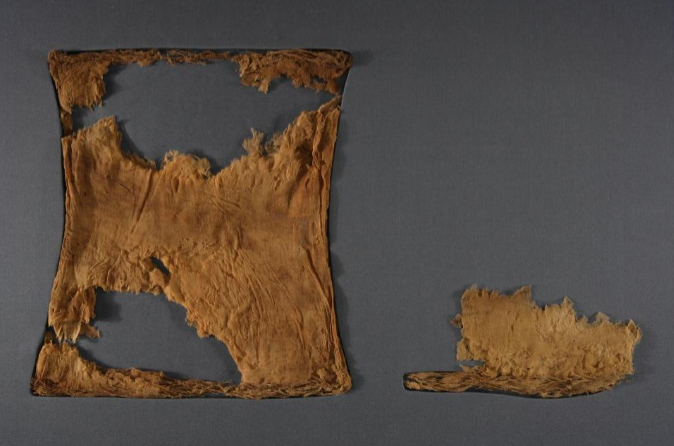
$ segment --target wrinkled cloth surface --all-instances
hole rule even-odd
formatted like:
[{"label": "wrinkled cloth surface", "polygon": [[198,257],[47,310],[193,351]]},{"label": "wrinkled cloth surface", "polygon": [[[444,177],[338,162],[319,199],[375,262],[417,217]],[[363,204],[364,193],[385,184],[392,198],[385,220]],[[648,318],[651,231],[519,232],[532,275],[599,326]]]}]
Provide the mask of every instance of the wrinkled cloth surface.
[{"label": "wrinkled cloth surface", "polygon": [[[104,118],[91,127],[71,133],[65,119],[62,144],[66,191],[66,219],[62,249],[50,299],[48,323],[56,336],[47,336],[38,358],[32,388],[38,395],[177,397],[217,394],[250,398],[341,394],[350,389],[351,382],[338,334],[329,261],[327,225],[331,171],[340,110],[338,96],[315,111],[302,112],[286,130],[268,141],[257,131],[243,145],[248,153],[214,175],[207,160],[169,151],[161,166],[121,150],[121,135],[115,117]],[[74,343],[80,335],[100,336],[93,325],[96,289],[162,294],[187,309],[187,321],[201,337],[213,336],[225,344],[241,373],[240,384],[171,379],[160,372],[101,368],[79,356]],[[111,63],[150,63],[177,54],[133,51],[79,54],[82,67],[62,53],[52,53],[50,59],[63,115],[75,106],[99,104],[104,90],[98,85]],[[244,83],[266,89],[270,80],[281,75],[291,76],[297,85],[331,89],[332,76],[343,75],[351,59],[343,54],[297,51],[248,56],[243,62]],[[179,53],[182,62],[200,62],[222,54]],[[337,54],[342,66],[322,72],[312,68]]]}]

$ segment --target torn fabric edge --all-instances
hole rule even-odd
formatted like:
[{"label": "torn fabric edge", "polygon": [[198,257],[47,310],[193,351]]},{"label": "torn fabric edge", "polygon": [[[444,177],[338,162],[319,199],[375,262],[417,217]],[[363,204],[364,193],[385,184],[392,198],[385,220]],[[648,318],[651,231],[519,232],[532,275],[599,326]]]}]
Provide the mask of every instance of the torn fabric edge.
[{"label": "torn fabric edge", "polygon": [[162,50],[154,49],[140,50],[111,50],[70,53],[59,51],[51,51],[48,57],[49,69],[56,89],[63,134],[67,135],[73,132],[72,109],[76,107],[93,107],[101,104],[105,91],[104,77],[111,65],[136,64],[140,66],[147,66],[163,61],[171,65],[182,64],[205,64],[220,60],[228,60],[238,64],[242,85],[257,87],[259,91],[267,93],[271,83],[282,76],[291,80],[294,86],[326,91],[335,95],[339,93],[339,79],[347,73],[352,63],[352,58],[349,53],[337,50],[281,50],[264,52],[232,52],[208,50],[201,51],[177,49]]}]

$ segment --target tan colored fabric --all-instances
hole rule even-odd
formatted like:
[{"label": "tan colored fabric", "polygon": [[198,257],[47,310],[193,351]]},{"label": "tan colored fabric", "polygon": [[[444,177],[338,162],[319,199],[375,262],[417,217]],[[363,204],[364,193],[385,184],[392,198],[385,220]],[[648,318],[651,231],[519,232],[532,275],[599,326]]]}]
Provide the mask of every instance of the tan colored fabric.
[{"label": "tan colored fabric", "polygon": [[[93,126],[62,138],[66,193],[66,219],[63,244],[49,307],[49,321],[58,341],[76,341],[80,335],[99,336],[92,324],[97,289],[160,294],[187,308],[187,321],[202,337],[213,336],[226,344],[242,375],[241,384],[170,379],[157,372],[113,369],[105,371],[79,357],[76,347],[48,339],[40,352],[33,384],[34,393],[45,395],[156,397],[180,397],[214,393],[251,398],[340,394],[350,389],[351,381],[338,336],[329,263],[327,224],[331,170],[340,110],[338,96],[315,111],[303,112],[284,132],[267,143],[259,132],[243,144],[248,153],[213,176],[207,160],[169,151],[161,167],[120,149],[121,136],[114,117],[104,118]],[[108,56],[103,64],[88,61],[87,94],[58,94],[62,105],[100,103],[98,80],[107,70]],[[118,53],[125,61],[146,62],[147,53]],[[55,85],[70,85],[69,75],[63,75]]]},{"label": "tan colored fabric", "polygon": [[203,64],[218,60],[230,60],[238,64],[242,85],[254,86],[266,94],[272,81],[281,77],[288,77],[295,86],[327,91],[334,94],[339,92],[338,81],[350,68],[353,59],[348,53],[340,51],[312,51],[295,49],[289,50],[272,51],[265,53],[248,53],[232,54],[228,52],[176,50],[115,50],[95,52],[71,53],[52,51],[48,56],[49,67],[57,92],[64,136],[73,132],[72,111],[73,107],[93,107],[101,104],[105,91],[104,77],[112,64],[129,64],[136,63],[141,66],[147,66],[159,61],[164,61],[172,65],[179,64]]},{"label": "tan colored fabric", "polygon": [[305,87],[317,90],[324,90],[334,94],[339,93],[338,81],[351,65],[351,55],[340,51],[329,51],[323,52],[294,50],[292,51],[276,51],[265,53],[246,53],[234,55],[230,58],[240,65],[240,77],[244,85],[255,86],[262,92],[268,92],[271,81],[283,77],[291,79],[295,87]]},{"label": "tan colored fabric", "polygon": [[167,377],[161,372],[142,371],[135,369],[103,369],[81,358],[76,347],[66,343],[56,344],[50,339],[43,346],[38,357],[36,377],[33,381],[33,390],[37,395],[52,396],[117,396],[150,398],[199,396],[213,394],[225,394],[236,389],[236,385],[200,380],[178,380]]},{"label": "tan colored fabric", "polygon": [[511,392],[546,397],[558,397],[599,392],[610,388],[634,372],[632,362],[634,348],[641,338],[641,331],[633,321],[625,323],[611,323],[605,315],[599,313],[591,324],[585,317],[577,319],[572,302],[566,297],[561,305],[551,305],[544,308],[539,307],[532,301],[530,287],[524,287],[510,297],[494,291],[480,290],[474,287],[465,292],[462,298],[462,313],[453,321],[461,330],[463,338],[457,345],[457,360],[462,361],[482,361],[482,365],[464,368],[458,372],[422,372],[406,374],[404,381],[406,389],[458,392],[474,389]]}]

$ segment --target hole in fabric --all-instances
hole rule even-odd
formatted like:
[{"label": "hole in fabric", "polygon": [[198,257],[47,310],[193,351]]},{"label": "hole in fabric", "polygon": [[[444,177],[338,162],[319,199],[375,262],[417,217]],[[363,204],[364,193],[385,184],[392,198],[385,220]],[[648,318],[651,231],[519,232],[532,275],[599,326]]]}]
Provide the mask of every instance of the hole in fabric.
[{"label": "hole in fabric", "polygon": [[241,378],[238,370],[225,345],[215,338],[201,338],[197,335],[196,330],[185,323],[186,311],[182,306],[168,301],[163,294],[155,296],[147,293],[136,294],[120,292],[109,292],[98,289],[95,309],[96,317],[93,324],[101,331],[101,339],[81,338],[77,343],[83,357],[105,367],[136,368],[151,370],[161,370],[169,376],[182,379],[194,378],[223,381],[237,381]]},{"label": "hole in fabric", "polygon": [[171,273],[161,260],[155,257],[151,257],[151,259],[154,265],[167,276],[170,276]]}]

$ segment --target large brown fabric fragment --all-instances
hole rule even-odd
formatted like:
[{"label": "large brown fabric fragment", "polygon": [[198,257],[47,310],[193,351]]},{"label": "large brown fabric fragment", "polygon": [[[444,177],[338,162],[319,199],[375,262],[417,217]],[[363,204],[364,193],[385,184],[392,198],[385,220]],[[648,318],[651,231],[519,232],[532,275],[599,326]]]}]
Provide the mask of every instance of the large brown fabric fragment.
[{"label": "large brown fabric fragment", "polygon": [[[248,153],[214,175],[207,160],[173,151],[166,154],[162,167],[120,149],[122,137],[114,117],[103,118],[94,125],[70,134],[65,129],[62,144],[66,191],[66,217],[63,244],[50,301],[48,323],[56,336],[47,336],[39,354],[32,389],[38,395],[149,397],[184,397],[210,394],[255,398],[342,394],[352,385],[338,335],[329,262],[327,223],[331,170],[340,112],[339,95],[315,111],[302,112],[288,128],[267,142],[259,131],[243,144]],[[130,369],[104,369],[80,357],[74,343],[80,335],[100,336],[92,323],[97,289],[162,294],[187,309],[187,321],[201,337],[212,336],[225,343],[242,376],[239,384],[169,378],[159,372]],[[104,91],[102,80],[111,63],[139,63],[145,65],[161,60],[194,63],[230,55],[223,53],[114,51],[71,55],[53,52],[49,59],[62,110],[69,114],[73,106],[100,104]],[[311,52],[287,52],[299,72]],[[332,75],[327,72],[308,71],[311,76]],[[295,76],[283,68],[282,75]]]},{"label": "large brown fabric fragment", "polygon": [[454,322],[461,330],[463,339],[457,344],[457,360],[462,361],[482,361],[481,365],[470,367],[462,366],[462,372],[418,372],[405,375],[404,386],[410,390],[461,392],[472,389],[509,392],[551,398],[594,393],[609,389],[634,372],[632,363],[633,351],[642,336],[639,327],[631,320],[626,323],[611,323],[606,315],[598,313],[591,324],[585,316],[578,320],[571,301],[566,297],[561,304],[541,308],[532,301],[530,287],[523,287],[511,296],[473,287],[465,292],[462,298],[462,314],[456,316]]}]

